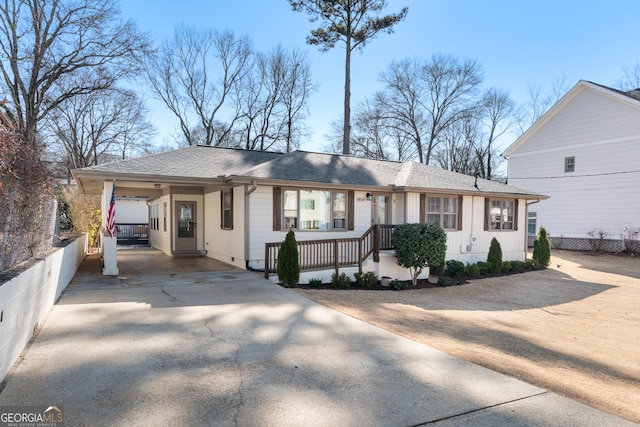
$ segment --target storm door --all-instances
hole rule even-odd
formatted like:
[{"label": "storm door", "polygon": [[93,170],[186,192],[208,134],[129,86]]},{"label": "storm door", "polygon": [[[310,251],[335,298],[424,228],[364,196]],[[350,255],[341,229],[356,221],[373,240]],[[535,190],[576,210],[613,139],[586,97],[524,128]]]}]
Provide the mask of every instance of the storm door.
[{"label": "storm door", "polygon": [[176,202],[176,209],[176,251],[195,251],[197,246],[196,241],[196,202]]},{"label": "storm door", "polygon": [[391,224],[390,205],[389,207],[390,196],[386,195],[374,194],[372,197],[372,224]]}]

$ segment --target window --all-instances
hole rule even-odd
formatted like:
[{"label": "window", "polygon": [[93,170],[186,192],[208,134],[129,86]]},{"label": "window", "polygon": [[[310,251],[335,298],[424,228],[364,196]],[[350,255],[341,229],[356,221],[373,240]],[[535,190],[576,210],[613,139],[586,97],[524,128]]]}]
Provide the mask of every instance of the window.
[{"label": "window", "polygon": [[284,190],[282,203],[283,209],[283,225],[284,229],[313,230],[323,231],[334,230],[346,230],[347,226],[347,192],[334,192],[326,190]]},{"label": "window", "polygon": [[283,209],[284,213],[284,229],[297,229],[298,227],[297,223],[298,213],[298,190],[285,190],[284,193]]},{"label": "window", "polygon": [[491,200],[490,203],[489,222],[491,230],[514,230],[514,200]]},{"label": "window", "polygon": [[427,202],[426,223],[434,223],[439,225],[444,229],[457,229],[458,223],[458,197],[451,197],[429,196],[427,198]]},{"label": "window", "polygon": [[574,172],[575,170],[575,157],[571,156],[573,157],[565,157],[564,162],[564,171],[565,173],[570,172]]},{"label": "window", "polygon": [[346,229],[346,216],[347,206],[346,193],[338,192],[333,193],[333,229]]},{"label": "window", "polygon": [[163,205],[163,231],[166,232],[167,230],[167,205],[166,201]]},{"label": "window", "polygon": [[537,213],[535,212],[528,212],[528,234],[531,235],[536,235],[537,225]]},{"label": "window", "polygon": [[229,230],[233,229],[233,189],[221,191],[221,228]]}]

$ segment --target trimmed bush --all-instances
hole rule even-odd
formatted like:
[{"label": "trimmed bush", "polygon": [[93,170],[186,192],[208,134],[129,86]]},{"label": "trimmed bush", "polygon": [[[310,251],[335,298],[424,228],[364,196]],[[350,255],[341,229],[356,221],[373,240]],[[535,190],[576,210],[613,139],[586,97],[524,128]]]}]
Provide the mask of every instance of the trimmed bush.
[{"label": "trimmed bush", "polygon": [[300,273],[297,244],[294,233],[291,229],[287,234],[279,252],[277,264],[277,271],[278,279],[284,284],[289,287],[294,287],[298,284]]},{"label": "trimmed bush", "polygon": [[362,288],[368,289],[372,287],[378,282],[378,278],[374,272],[370,271],[362,273],[358,272],[354,273],[354,278],[358,286]]},{"label": "trimmed bush", "polygon": [[444,276],[440,276],[438,279],[438,285],[442,287],[450,286],[452,284],[452,280],[451,277]]},{"label": "trimmed bush", "polygon": [[401,281],[397,279],[395,279],[390,282],[390,287],[396,290],[403,290],[407,289],[407,282],[405,281]]},{"label": "trimmed bush", "polygon": [[511,261],[511,267],[512,267],[511,271],[518,273],[520,273],[524,271],[525,269],[524,263],[523,261],[513,260],[515,261]]},{"label": "trimmed bush", "polygon": [[464,274],[465,266],[463,262],[456,260],[447,260],[445,267],[445,275],[451,277],[456,278],[461,276]]},{"label": "trimmed bush", "polygon": [[489,265],[489,271],[492,273],[496,273],[500,271],[502,263],[502,252],[500,244],[495,237],[491,241],[489,251],[487,258],[487,262]]},{"label": "trimmed bush", "polygon": [[346,289],[350,287],[352,282],[348,275],[344,272],[339,274],[335,273],[334,272],[331,276],[331,287],[335,289]]},{"label": "trimmed bush", "polygon": [[475,264],[467,264],[465,267],[464,274],[469,277],[476,277],[480,276],[480,270],[477,264],[473,263]]},{"label": "trimmed bush", "polygon": [[529,271],[539,269],[540,267],[539,262],[533,259],[527,259],[524,263],[524,268]]},{"label": "trimmed bush", "polygon": [[505,261],[501,263],[500,272],[503,273],[508,273],[512,271],[513,271],[512,262],[510,261]]},{"label": "trimmed bush", "polygon": [[317,278],[312,278],[310,279],[309,280],[308,285],[314,288],[319,288],[321,287],[323,283],[321,279]]},{"label": "trimmed bush", "polygon": [[548,266],[550,262],[550,258],[551,250],[546,230],[544,227],[540,227],[538,235],[534,242],[533,259],[538,262],[539,265],[544,267]]},{"label": "trimmed bush", "polygon": [[444,267],[446,251],[446,234],[440,226],[432,223],[428,224],[418,223],[413,224],[404,224],[396,226],[392,236],[392,246],[395,251],[398,264],[403,267],[409,269],[411,275],[412,283],[415,286],[417,282],[417,277],[421,274],[425,267],[429,266],[432,271]]},{"label": "trimmed bush", "polygon": [[475,264],[478,266],[479,272],[481,276],[488,275],[490,272],[490,267],[489,263],[480,261]]}]

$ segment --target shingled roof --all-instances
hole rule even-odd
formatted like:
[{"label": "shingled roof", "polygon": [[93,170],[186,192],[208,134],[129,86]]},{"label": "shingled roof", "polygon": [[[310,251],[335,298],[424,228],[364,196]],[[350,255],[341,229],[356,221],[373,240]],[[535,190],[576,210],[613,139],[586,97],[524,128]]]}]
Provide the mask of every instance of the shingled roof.
[{"label": "shingled roof", "polygon": [[402,163],[396,161],[380,160],[333,154],[296,151],[286,154],[206,146],[192,146],[186,148],[135,159],[103,164],[74,171],[74,175],[81,178],[102,176],[117,179],[142,180],[149,177],[168,180],[186,178],[192,181],[218,179],[234,182],[246,182],[250,180],[277,183],[328,185],[392,190],[403,189],[418,191],[438,191],[470,194],[483,193],[518,195],[530,198],[546,198],[539,194],[493,181],[480,179],[411,161]]},{"label": "shingled roof", "polygon": [[284,181],[291,181],[367,187],[378,187],[439,190],[472,193],[486,192],[490,193],[519,195],[539,197],[537,193],[507,185],[499,182],[481,179],[412,161],[402,163],[394,161],[372,159],[332,154],[295,151],[287,155],[261,164],[244,172],[239,175],[248,178]]},{"label": "shingled roof", "polygon": [[194,178],[213,178],[237,174],[258,164],[283,156],[283,154],[270,152],[245,150],[240,149],[205,146],[190,146],[184,148],[143,157],[107,163],[81,169],[80,171],[115,174],[124,174],[136,176],[152,176]]}]

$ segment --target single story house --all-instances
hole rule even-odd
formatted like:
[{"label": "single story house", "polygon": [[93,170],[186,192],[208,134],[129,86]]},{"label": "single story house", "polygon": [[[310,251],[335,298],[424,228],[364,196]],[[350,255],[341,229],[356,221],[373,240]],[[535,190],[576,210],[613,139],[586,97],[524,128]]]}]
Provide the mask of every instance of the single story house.
[{"label": "single story house", "polygon": [[[480,179],[411,161],[403,163],[332,154],[297,151],[287,154],[205,146],[191,146],[173,151],[74,170],[73,174],[82,192],[103,195],[103,212],[107,211],[113,185],[117,196],[145,197],[149,206],[149,244],[170,256],[205,255],[245,269],[273,272],[279,246],[289,229],[293,229],[300,246],[300,263],[311,272],[306,276],[323,278],[337,269],[351,272],[364,269],[395,278],[408,278],[407,272],[398,267],[389,245],[393,225],[420,222],[436,222],[447,232],[447,258],[470,262],[485,260],[493,237],[500,241],[504,260],[525,260],[527,250],[526,223],[528,204],[537,202],[547,196],[497,182]],[[115,241],[103,235],[104,274],[118,274]]]},{"label": "single story house", "polygon": [[557,248],[583,250],[598,249],[611,251],[640,250],[640,169],[638,161],[640,157],[640,90],[622,91],[587,81],[581,80],[508,148],[502,155],[508,159],[508,183],[551,196],[528,211],[529,232],[533,235],[543,225],[549,234],[552,247]]}]

